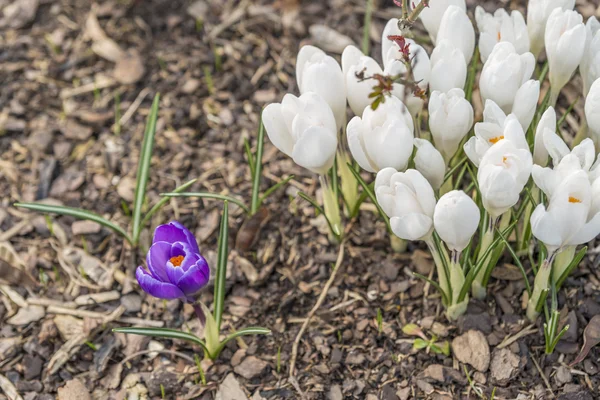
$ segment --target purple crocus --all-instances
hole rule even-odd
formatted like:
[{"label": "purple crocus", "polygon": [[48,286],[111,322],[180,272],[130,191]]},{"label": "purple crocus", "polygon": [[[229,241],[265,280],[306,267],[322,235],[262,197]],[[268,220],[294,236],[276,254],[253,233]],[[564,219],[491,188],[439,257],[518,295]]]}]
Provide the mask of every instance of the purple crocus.
[{"label": "purple crocus", "polygon": [[178,222],[170,222],[169,224],[161,225],[156,228],[152,244],[146,257],[148,270],[140,266],[136,271],[136,277],[142,289],[152,296],[163,299],[174,299],[178,298],[191,303],[195,302],[197,294],[207,285],[210,275],[210,269],[206,261],[201,255],[196,241],[192,233]]}]

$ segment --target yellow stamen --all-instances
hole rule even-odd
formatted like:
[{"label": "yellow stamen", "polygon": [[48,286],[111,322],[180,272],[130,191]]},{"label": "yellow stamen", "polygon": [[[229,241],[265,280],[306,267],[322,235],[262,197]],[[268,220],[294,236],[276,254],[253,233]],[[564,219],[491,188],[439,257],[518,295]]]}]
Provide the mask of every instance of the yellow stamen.
[{"label": "yellow stamen", "polygon": [[497,143],[499,141],[504,139],[504,136],[502,135],[500,136],[494,137],[489,139],[489,142],[493,144]]},{"label": "yellow stamen", "polygon": [[501,33],[499,30],[497,33],[497,40],[500,41],[501,41]]},{"label": "yellow stamen", "polygon": [[507,163],[506,162],[508,158],[505,156],[503,156],[503,163]]},{"label": "yellow stamen", "polygon": [[575,197],[569,196],[568,201],[571,203],[581,203],[581,200]]},{"label": "yellow stamen", "polygon": [[184,256],[182,255],[178,255],[180,256],[175,256],[169,259],[169,260],[172,264],[175,267],[180,267],[184,259]]}]

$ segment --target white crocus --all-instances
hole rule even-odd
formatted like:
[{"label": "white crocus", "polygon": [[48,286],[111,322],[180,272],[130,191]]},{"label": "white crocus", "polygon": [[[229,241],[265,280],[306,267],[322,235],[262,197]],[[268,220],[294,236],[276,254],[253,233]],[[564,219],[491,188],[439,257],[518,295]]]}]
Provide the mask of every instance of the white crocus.
[{"label": "white crocus", "polygon": [[556,135],[556,125],[557,121],[556,117],[556,113],[553,107],[549,107],[543,114],[537,125],[534,142],[533,159],[534,164],[544,167],[548,164],[549,153],[544,143],[544,136],[546,132]]},{"label": "white crocus", "polygon": [[472,57],[475,46],[475,33],[474,28],[465,10],[455,5],[450,5],[444,13],[439,28],[437,36],[441,39],[448,40],[461,50],[463,54],[466,64],[469,64]]},{"label": "white crocus", "polygon": [[586,29],[582,21],[582,16],[575,11],[565,10],[558,8],[553,10],[548,19],[545,34],[546,51],[549,67],[549,77],[551,88],[551,106],[555,103],[560,91],[569,80],[581,61],[584,53],[586,41]]},{"label": "white crocus", "polygon": [[492,101],[487,101],[484,109],[483,122],[476,123],[474,129],[475,135],[468,140],[463,147],[465,152],[468,157],[476,166],[480,165],[482,159],[488,150],[496,143],[504,139],[512,142],[517,148],[524,149],[529,149],[525,136],[524,131],[515,115],[511,114],[507,117],[498,106]]},{"label": "white crocus", "polygon": [[372,79],[361,80],[357,77],[357,73],[363,73],[367,77],[377,74],[383,74],[383,71],[379,64],[372,58],[365,55],[355,46],[349,45],[344,50],[342,54],[342,68],[346,84],[346,91],[349,105],[355,115],[361,115],[364,109],[371,104],[372,99],[368,97],[376,83]]},{"label": "white crocus", "polygon": [[467,74],[467,64],[464,58],[462,51],[456,47],[448,40],[441,40],[434,49],[431,55],[431,71],[429,85],[431,91],[447,92],[454,88],[458,88],[462,89],[465,85]]},{"label": "white crocus", "polygon": [[434,226],[436,231],[440,237],[446,244],[450,250],[460,252],[465,249],[478,227],[480,219],[480,213],[479,209],[473,200],[462,191],[454,190],[447,193],[440,198],[435,208],[434,215]]},{"label": "white crocus", "polygon": [[532,119],[539,96],[540,86],[538,81],[530,80],[535,66],[535,59],[531,53],[518,54],[512,44],[508,42],[501,42],[496,45],[483,67],[479,83],[481,94],[484,101],[492,100],[507,114],[513,112],[518,118],[526,131]]},{"label": "white crocus", "polygon": [[583,89],[584,95],[586,97],[594,81],[600,78],[600,23],[595,16],[591,16],[586,23],[586,47],[579,67],[583,82]]},{"label": "white crocus", "polygon": [[544,243],[548,251],[548,256],[536,274],[533,291],[527,307],[527,315],[530,320],[535,320],[539,314],[536,309],[541,295],[548,287],[554,258],[557,253],[564,249],[571,249],[575,246],[588,242],[600,234],[600,213],[590,214],[592,203],[592,190],[587,172],[579,170],[574,172],[558,186],[550,199],[548,207],[543,204],[537,206],[531,217],[532,234],[540,241]]},{"label": "white crocus", "polygon": [[515,205],[518,201],[521,193],[530,176],[532,168],[532,156],[528,149],[518,148],[512,141],[504,139],[495,144],[487,151],[480,164],[477,177],[483,205],[493,221]]},{"label": "white crocus", "polygon": [[[439,28],[443,17],[447,9],[452,5],[459,7],[462,10],[466,12],[466,4],[465,0],[428,0],[428,6],[422,10],[419,16],[433,43],[435,44]],[[420,1],[416,1],[415,3],[420,3]]]},{"label": "white crocus", "polygon": [[536,58],[544,48],[544,36],[548,18],[553,10],[559,7],[564,10],[573,10],[575,4],[575,0],[529,0],[527,10],[527,25],[529,33],[531,51]]},{"label": "white crocus", "polygon": [[[467,246],[478,227],[480,219],[480,211],[474,201],[462,191],[454,190],[442,196],[439,200],[434,211],[434,227],[439,236],[451,252],[450,261],[448,268],[451,291],[445,292],[449,302],[446,313],[449,319],[454,320],[466,311],[468,303],[468,295],[461,302],[459,298],[465,282],[464,270],[460,264],[460,254]],[[446,275],[444,270],[440,276]],[[439,275],[441,267],[437,269]]]},{"label": "white crocus", "polygon": [[390,219],[390,223],[393,233],[400,238],[407,240],[430,240],[433,229],[433,215],[436,201],[433,189],[427,180],[420,172],[411,169],[404,172],[398,172],[392,168],[385,168],[378,172],[375,182],[375,192],[378,203]]},{"label": "white crocus", "polygon": [[492,51],[495,45],[500,42],[509,42],[513,44],[518,54],[523,54],[529,52],[530,46],[529,36],[526,24],[523,15],[518,11],[512,11],[510,15],[506,10],[501,8],[496,10],[494,14],[486,13],[482,6],[477,6],[475,10],[475,19],[480,33],[479,40],[479,46],[482,63],[485,63]]},{"label": "white crocus", "polygon": [[600,144],[600,78],[598,78],[591,86],[589,93],[587,95],[585,102],[585,115],[590,135],[596,144]]},{"label": "white crocus", "polygon": [[345,80],[339,63],[333,58],[318,48],[313,46],[308,45],[302,47],[298,54],[296,66],[296,77],[301,95],[308,92],[314,92],[318,94],[328,103],[334,114],[338,131],[345,124],[346,112],[346,99]]},{"label": "white crocus", "polygon": [[414,159],[415,167],[430,183],[434,190],[438,190],[443,185],[446,168],[446,164],[442,155],[428,140],[417,138],[414,139],[414,144],[417,150]]},{"label": "white crocus", "polygon": [[337,132],[335,118],[331,109],[325,100],[315,92],[308,92],[299,97],[289,94],[285,95],[282,102],[268,105],[263,112],[262,117],[266,132],[272,143],[281,151],[292,158],[299,165],[321,175],[326,173],[332,166],[334,161],[337,147]]},{"label": "white crocus", "polygon": [[[382,57],[384,68],[384,74],[398,76],[396,75],[406,76],[407,70],[398,45],[387,37],[391,35],[401,35],[398,25],[398,19],[392,17],[385,26],[382,36]],[[405,39],[409,47],[409,57],[411,61],[412,79],[417,82],[420,89],[426,91],[428,86],[431,70],[430,60],[426,50],[411,39]],[[402,84],[394,84],[393,94],[403,100],[411,113],[414,117],[421,110],[424,102],[421,98],[415,96],[411,93],[406,93],[406,89]]]},{"label": "white crocus", "polygon": [[447,164],[456,152],[460,143],[470,130],[473,124],[474,113],[471,103],[465,99],[465,95],[463,90],[459,88],[449,90],[446,94],[435,90],[430,96],[428,109],[429,111],[429,127],[436,147],[440,152]]},{"label": "white crocus", "polygon": [[346,130],[349,148],[353,157],[362,168],[370,172],[376,172],[388,166],[402,171],[407,167],[413,148],[414,128],[412,118],[403,103],[394,96],[389,96],[375,111],[370,107],[366,107],[361,117],[356,116],[349,122]]}]

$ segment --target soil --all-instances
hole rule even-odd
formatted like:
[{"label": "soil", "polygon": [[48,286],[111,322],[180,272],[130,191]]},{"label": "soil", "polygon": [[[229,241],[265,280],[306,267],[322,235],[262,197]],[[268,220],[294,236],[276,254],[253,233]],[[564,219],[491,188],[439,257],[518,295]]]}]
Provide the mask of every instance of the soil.
[{"label": "soil", "polygon": [[[264,202],[271,217],[250,250],[230,252],[224,330],[259,324],[272,329],[273,335],[250,337],[229,344],[216,363],[202,362],[206,383],[202,383],[193,356],[202,352],[181,341],[158,340],[112,333],[112,327],[146,324],[197,331],[193,308],[178,301],[161,301],[142,294],[132,276],[151,240],[152,227],[175,219],[195,232],[205,257],[215,266],[217,233],[222,203],[213,200],[171,199],[143,232],[139,254],[106,228],[67,217],[48,217],[12,207],[13,202],[38,200],[91,210],[126,228],[128,224],[145,121],[155,93],[162,94],[146,207],[187,180],[198,178],[190,190],[226,194],[248,201],[251,193],[250,173],[244,154],[244,137],[254,145],[261,109],[287,92],[298,93],[294,77],[295,56],[302,43],[324,44],[318,25],[323,24],[361,44],[365,2],[334,0],[220,1],[118,0],[97,2],[66,0],[0,0],[0,10],[20,7],[11,18],[0,17],[0,284],[0,399],[130,399],[145,398],[238,400],[247,396],[256,399],[462,399],[489,398],[495,389],[495,399],[598,399],[600,351],[593,348],[585,362],[568,368],[582,342],[582,333],[590,318],[600,312],[600,278],[597,271],[597,250],[591,251],[560,292],[561,324],[571,326],[553,355],[545,355],[541,322],[532,325],[526,320],[523,305],[524,281],[506,257],[496,269],[486,302],[471,301],[467,313],[454,324],[445,319],[439,296],[411,273],[431,274],[432,262],[420,244],[410,244],[405,254],[393,254],[383,223],[367,204],[357,220],[346,222],[345,256],[336,279],[300,341],[293,378],[289,376],[292,347],[304,319],[317,300],[337,258],[338,247],[328,242],[325,226],[309,204],[295,195],[300,190],[315,197],[318,185],[314,175],[298,167],[267,142],[265,146],[263,190],[292,174],[296,177]],[[408,323],[415,323],[428,335],[453,344],[451,356],[413,349],[413,338],[401,330]],[[371,32],[371,54],[379,60],[380,34],[387,19],[400,15],[392,0],[375,2]],[[561,126],[571,137],[579,128],[584,105],[580,100]],[[577,78],[560,99],[557,113],[561,116],[580,93],[581,84]],[[232,204],[230,248],[245,217],[241,209]],[[577,1],[577,10],[586,17],[599,14],[597,1]],[[478,3],[493,11],[496,2],[468,2],[470,13]],[[524,1],[501,1],[502,5],[523,10]],[[210,287],[201,299],[212,304]],[[19,264],[28,274],[13,271]]]}]

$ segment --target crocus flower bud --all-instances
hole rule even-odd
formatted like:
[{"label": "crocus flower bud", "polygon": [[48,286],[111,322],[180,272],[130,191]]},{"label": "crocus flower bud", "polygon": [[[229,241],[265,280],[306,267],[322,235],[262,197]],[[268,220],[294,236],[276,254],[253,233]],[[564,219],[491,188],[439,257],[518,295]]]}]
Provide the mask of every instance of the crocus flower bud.
[{"label": "crocus flower bud", "polygon": [[148,270],[140,266],[136,269],[136,278],[142,289],[149,294],[160,299],[179,299],[191,303],[195,302],[199,293],[208,283],[210,276],[210,269],[206,261],[201,255],[196,241],[192,233],[178,222],[172,222],[168,224],[158,226],[155,231],[152,243],[146,258]]},{"label": "crocus flower bud", "polygon": [[335,59],[329,56],[319,48],[308,45],[302,47],[298,54],[296,66],[296,76],[301,95],[308,92],[314,92],[318,94],[328,103],[334,114],[338,130],[341,129],[346,117],[346,97],[345,82],[341,67]]},{"label": "crocus flower bud", "polygon": [[584,95],[587,96],[593,82],[599,78],[600,78],[600,23],[595,16],[591,16],[586,23],[586,45],[582,59],[579,67],[583,82]]},{"label": "crocus flower bud", "polygon": [[482,62],[485,63],[492,51],[495,45],[500,42],[510,42],[515,47],[517,54],[523,54],[529,52],[530,44],[528,30],[523,15],[518,11],[512,11],[510,15],[502,8],[496,10],[495,14],[486,13],[482,6],[477,6],[475,12],[475,19],[480,32],[479,43],[480,54]]},{"label": "crocus flower bud", "polygon": [[407,240],[427,240],[433,232],[433,215],[436,201],[433,189],[429,183],[420,172],[412,169],[402,172],[398,172],[392,168],[385,168],[378,172],[375,182],[375,190],[377,201],[383,210],[390,218],[390,223],[393,233],[400,238]]},{"label": "crocus flower bud", "polygon": [[414,159],[415,167],[429,182],[434,190],[438,190],[441,186],[443,184],[446,170],[446,164],[441,154],[428,140],[417,138],[414,139],[414,144],[417,149]]},{"label": "crocus flower bud", "polygon": [[388,166],[402,171],[407,167],[413,148],[414,128],[412,118],[403,103],[394,96],[390,96],[375,110],[368,106],[364,110],[362,117],[356,116],[349,122],[346,130],[349,148],[353,157],[362,168],[370,172],[376,172]]},{"label": "crocus flower bud", "polygon": [[536,58],[544,48],[544,35],[548,19],[552,11],[556,8],[560,8],[564,10],[573,10],[575,4],[575,0],[529,0],[527,10],[527,25],[529,33],[531,47],[531,51]]},{"label": "crocus flower bud", "polygon": [[463,147],[466,154],[475,165],[479,166],[483,157],[490,148],[496,143],[503,139],[511,141],[518,148],[525,149],[529,149],[527,141],[525,137],[524,131],[515,115],[511,114],[507,117],[500,108],[492,101],[488,100],[485,106],[483,115],[484,121],[475,124],[474,132],[475,136],[470,138]]},{"label": "crocus flower bud", "polygon": [[335,157],[337,146],[337,132],[335,118],[331,109],[325,100],[315,92],[308,92],[299,97],[289,94],[285,95],[282,102],[268,105],[264,110],[262,116],[265,129],[269,138],[275,147],[292,158],[299,165],[319,174],[324,174],[332,167]]},{"label": "crocus flower bud", "polygon": [[537,126],[535,136],[534,143],[533,160],[534,164],[544,167],[548,164],[549,153],[544,144],[544,135],[548,132],[551,134],[555,134],[556,130],[556,113],[553,107],[549,107],[543,114]]},{"label": "crocus flower bud", "polygon": [[497,218],[517,203],[521,193],[530,176],[532,168],[532,156],[525,140],[525,147],[517,145],[506,136],[511,132],[520,130],[520,134],[515,132],[514,136],[524,136],[521,127],[515,119],[511,119],[507,124],[505,139],[501,139],[486,152],[480,163],[477,177],[484,207],[492,218]]},{"label": "crocus flower bud", "polygon": [[435,229],[440,237],[446,244],[450,250],[460,252],[465,249],[478,227],[480,219],[480,213],[479,209],[473,200],[462,191],[454,190],[447,193],[440,198],[435,208],[433,219]]},{"label": "crocus flower bud", "polygon": [[508,42],[501,42],[494,46],[493,50],[483,67],[479,83],[481,94],[484,101],[493,100],[506,114],[517,111],[522,114],[524,122],[531,121],[539,95],[539,82],[529,81],[535,66],[535,59],[531,53],[518,54],[512,44]]},{"label": "crocus flower bud", "polygon": [[342,54],[342,68],[346,84],[346,91],[350,107],[355,115],[361,115],[364,109],[371,104],[372,99],[368,97],[376,84],[375,81],[369,79],[361,81],[357,76],[357,73],[364,73],[365,76],[369,77],[375,74],[383,74],[383,71],[378,63],[372,58],[365,55],[355,46],[349,45],[344,50]]},{"label": "crocus flower bud", "polygon": [[[389,75],[406,75],[407,71],[402,52],[398,44],[387,37],[396,35],[402,36],[398,24],[398,19],[392,17],[385,26],[382,36],[382,56],[384,68],[384,74]],[[404,39],[406,45],[408,49],[408,56],[411,61],[411,68],[414,81],[418,83],[419,88],[425,92],[428,86],[431,70],[431,66],[429,56],[423,47],[419,45],[411,39]],[[424,102],[420,97],[416,97],[413,93],[406,93],[405,86],[397,83],[394,85],[392,93],[403,101],[414,117],[422,108]]]},{"label": "crocus flower bud", "polygon": [[[428,6],[423,9],[419,15],[420,18],[425,28],[428,32],[433,43],[435,44],[441,22],[446,10],[452,5],[459,7],[462,10],[466,12],[466,5],[465,0],[428,0]],[[415,3],[420,3],[420,1],[416,1]]]},{"label": "crocus flower bud", "polygon": [[585,105],[585,112],[586,118],[590,133],[590,135],[597,144],[600,143],[600,77],[592,84],[589,92],[587,95]]},{"label": "crocus flower bud", "polygon": [[462,51],[466,64],[469,64],[472,57],[475,46],[475,32],[472,24],[464,9],[454,5],[450,5],[445,12],[443,16],[439,27],[438,36],[440,40],[448,40]]},{"label": "crocus flower bud", "polygon": [[582,16],[575,11],[565,10],[558,8],[551,13],[546,26],[545,35],[546,52],[549,65],[549,76],[552,92],[556,98],[561,89],[568,81],[582,60],[586,42],[586,29],[582,21]]},{"label": "crocus flower bud", "polygon": [[462,89],[456,88],[450,90],[446,93],[435,91],[431,94],[428,107],[429,113],[429,127],[432,134],[435,145],[442,155],[447,164],[456,152],[460,143],[471,128],[473,124],[474,113],[471,103],[465,99],[465,95]]},{"label": "crocus flower bud", "polygon": [[447,92],[452,89],[457,88],[462,89],[465,84],[467,73],[467,64],[461,51],[457,48],[448,40],[441,40],[434,49],[431,55],[430,91],[434,91]]}]

